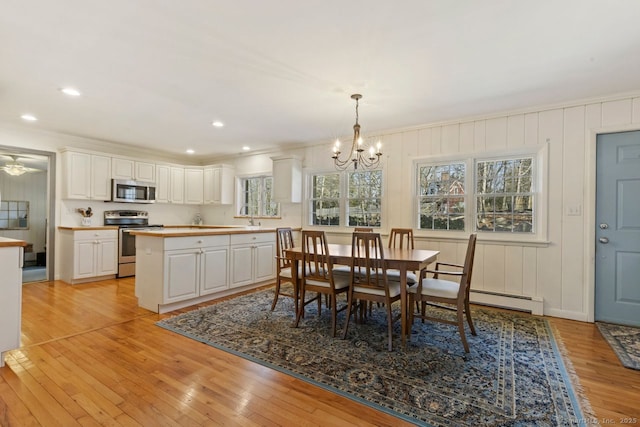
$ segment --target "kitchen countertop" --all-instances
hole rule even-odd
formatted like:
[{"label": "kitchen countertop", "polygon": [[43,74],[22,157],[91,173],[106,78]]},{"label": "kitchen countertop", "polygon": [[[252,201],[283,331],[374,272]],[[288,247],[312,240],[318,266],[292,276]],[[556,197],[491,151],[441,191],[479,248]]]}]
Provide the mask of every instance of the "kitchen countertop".
[{"label": "kitchen countertop", "polygon": [[27,242],[20,240],[3,237],[0,237],[0,247],[9,247],[22,246],[26,246]]},{"label": "kitchen countertop", "polygon": [[151,237],[184,237],[191,236],[214,235],[241,234],[266,233],[275,233],[276,229],[271,228],[248,229],[243,226],[182,226],[178,227],[169,226],[159,229],[154,229],[140,230],[132,229],[129,234]]},{"label": "kitchen countertop", "polygon": [[118,230],[119,226],[58,226],[58,229],[63,230],[70,230],[74,231],[79,230]]}]

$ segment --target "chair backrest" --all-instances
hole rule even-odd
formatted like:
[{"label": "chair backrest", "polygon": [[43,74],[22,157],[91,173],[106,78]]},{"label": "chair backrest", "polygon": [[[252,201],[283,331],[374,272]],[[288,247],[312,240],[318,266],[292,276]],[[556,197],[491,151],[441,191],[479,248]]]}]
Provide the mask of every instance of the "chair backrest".
[{"label": "chair backrest", "polygon": [[373,232],[373,228],[371,227],[355,227],[354,230],[354,232]]},{"label": "chair backrest", "polygon": [[387,275],[385,263],[383,244],[379,233],[355,232],[352,235],[352,257],[351,280],[356,282],[360,287],[379,288],[384,288],[388,293],[387,280]]},{"label": "chair backrest", "polygon": [[461,288],[460,290],[463,291],[467,298],[469,297],[474,259],[476,245],[477,235],[476,233],[470,235],[467,248],[463,269],[463,273],[460,284]]},{"label": "chair backrest", "polygon": [[320,281],[333,282],[332,266],[332,262],[329,256],[329,251],[325,233],[324,231],[318,231],[302,230],[302,237],[303,267],[303,279],[308,279]]},{"label": "chair backrest", "polygon": [[292,230],[290,227],[282,227],[276,229],[276,256],[278,260],[277,266],[278,272],[283,269],[287,268],[291,266],[291,260],[284,255],[284,250],[290,249],[294,247],[294,243],[293,239]]},{"label": "chair backrest", "polygon": [[410,249],[414,249],[414,244],[413,229],[409,228],[393,228],[390,230],[388,246],[390,248]]}]

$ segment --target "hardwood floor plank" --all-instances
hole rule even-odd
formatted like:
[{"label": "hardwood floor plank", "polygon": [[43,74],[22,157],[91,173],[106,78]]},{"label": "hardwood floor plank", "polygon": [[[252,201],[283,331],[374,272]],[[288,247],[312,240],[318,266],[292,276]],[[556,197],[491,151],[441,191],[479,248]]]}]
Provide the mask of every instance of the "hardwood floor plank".
[{"label": "hardwood floor plank", "polygon": [[[23,291],[22,348],[8,353],[7,365],[0,369],[0,426],[93,426],[97,425],[156,426],[242,425],[247,426],[282,425],[321,426],[407,426],[411,424],[290,376],[155,326],[159,319],[194,309],[190,307],[162,316],[139,308],[134,293],[134,277],[73,286],[60,282],[43,282],[25,285]],[[610,425],[623,425],[623,419],[640,419],[640,372],[624,368],[593,324],[553,318],[548,319],[563,343],[584,392],[588,397],[597,419]]]}]

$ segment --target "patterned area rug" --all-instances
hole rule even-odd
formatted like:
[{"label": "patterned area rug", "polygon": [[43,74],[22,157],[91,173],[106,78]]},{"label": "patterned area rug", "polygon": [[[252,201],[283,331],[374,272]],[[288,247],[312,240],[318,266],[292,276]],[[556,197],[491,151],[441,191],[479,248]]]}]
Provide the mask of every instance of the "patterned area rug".
[{"label": "patterned area rug", "polygon": [[631,369],[640,370],[640,328],[613,324],[600,322],[595,322],[606,341],[610,345],[621,362],[623,366]]},{"label": "patterned area rug", "polygon": [[[350,323],[348,338],[344,340],[330,337],[330,318],[326,309],[319,318],[314,304],[310,304],[299,328],[292,328],[294,320],[292,299],[281,297],[275,311],[270,310],[274,290],[263,290],[159,321],[159,326],[291,375],[419,425],[494,426],[573,426],[588,416],[588,402],[579,399],[571,383],[568,371],[552,332],[546,320],[524,314],[474,308],[473,315],[478,336],[467,335],[472,353],[465,355],[456,327],[433,322],[421,323],[417,321],[406,349],[401,348],[398,326],[394,334],[394,352],[386,350],[386,317],[383,309],[379,309],[363,324]],[[338,320],[341,328],[345,319],[343,311]]]}]

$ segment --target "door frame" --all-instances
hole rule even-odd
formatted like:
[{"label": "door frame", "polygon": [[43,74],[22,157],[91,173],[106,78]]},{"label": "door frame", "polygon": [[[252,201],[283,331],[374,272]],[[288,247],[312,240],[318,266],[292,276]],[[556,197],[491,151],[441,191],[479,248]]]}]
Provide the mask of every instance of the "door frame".
[{"label": "door frame", "polygon": [[46,197],[47,203],[46,252],[46,271],[47,273],[46,280],[53,281],[55,276],[55,248],[56,244],[55,240],[56,220],[56,169],[57,153],[52,151],[47,151],[0,144],[1,149],[23,154],[33,154],[48,157],[48,161]]},{"label": "door frame", "polygon": [[596,187],[597,139],[598,135],[622,132],[635,131],[640,131],[640,123],[633,124],[612,126],[589,129],[587,137],[586,147],[585,183],[586,187],[584,205],[585,205],[584,232],[585,241],[584,252],[584,276],[587,288],[585,294],[584,301],[587,312],[587,322],[595,322],[595,261],[596,193]]}]

